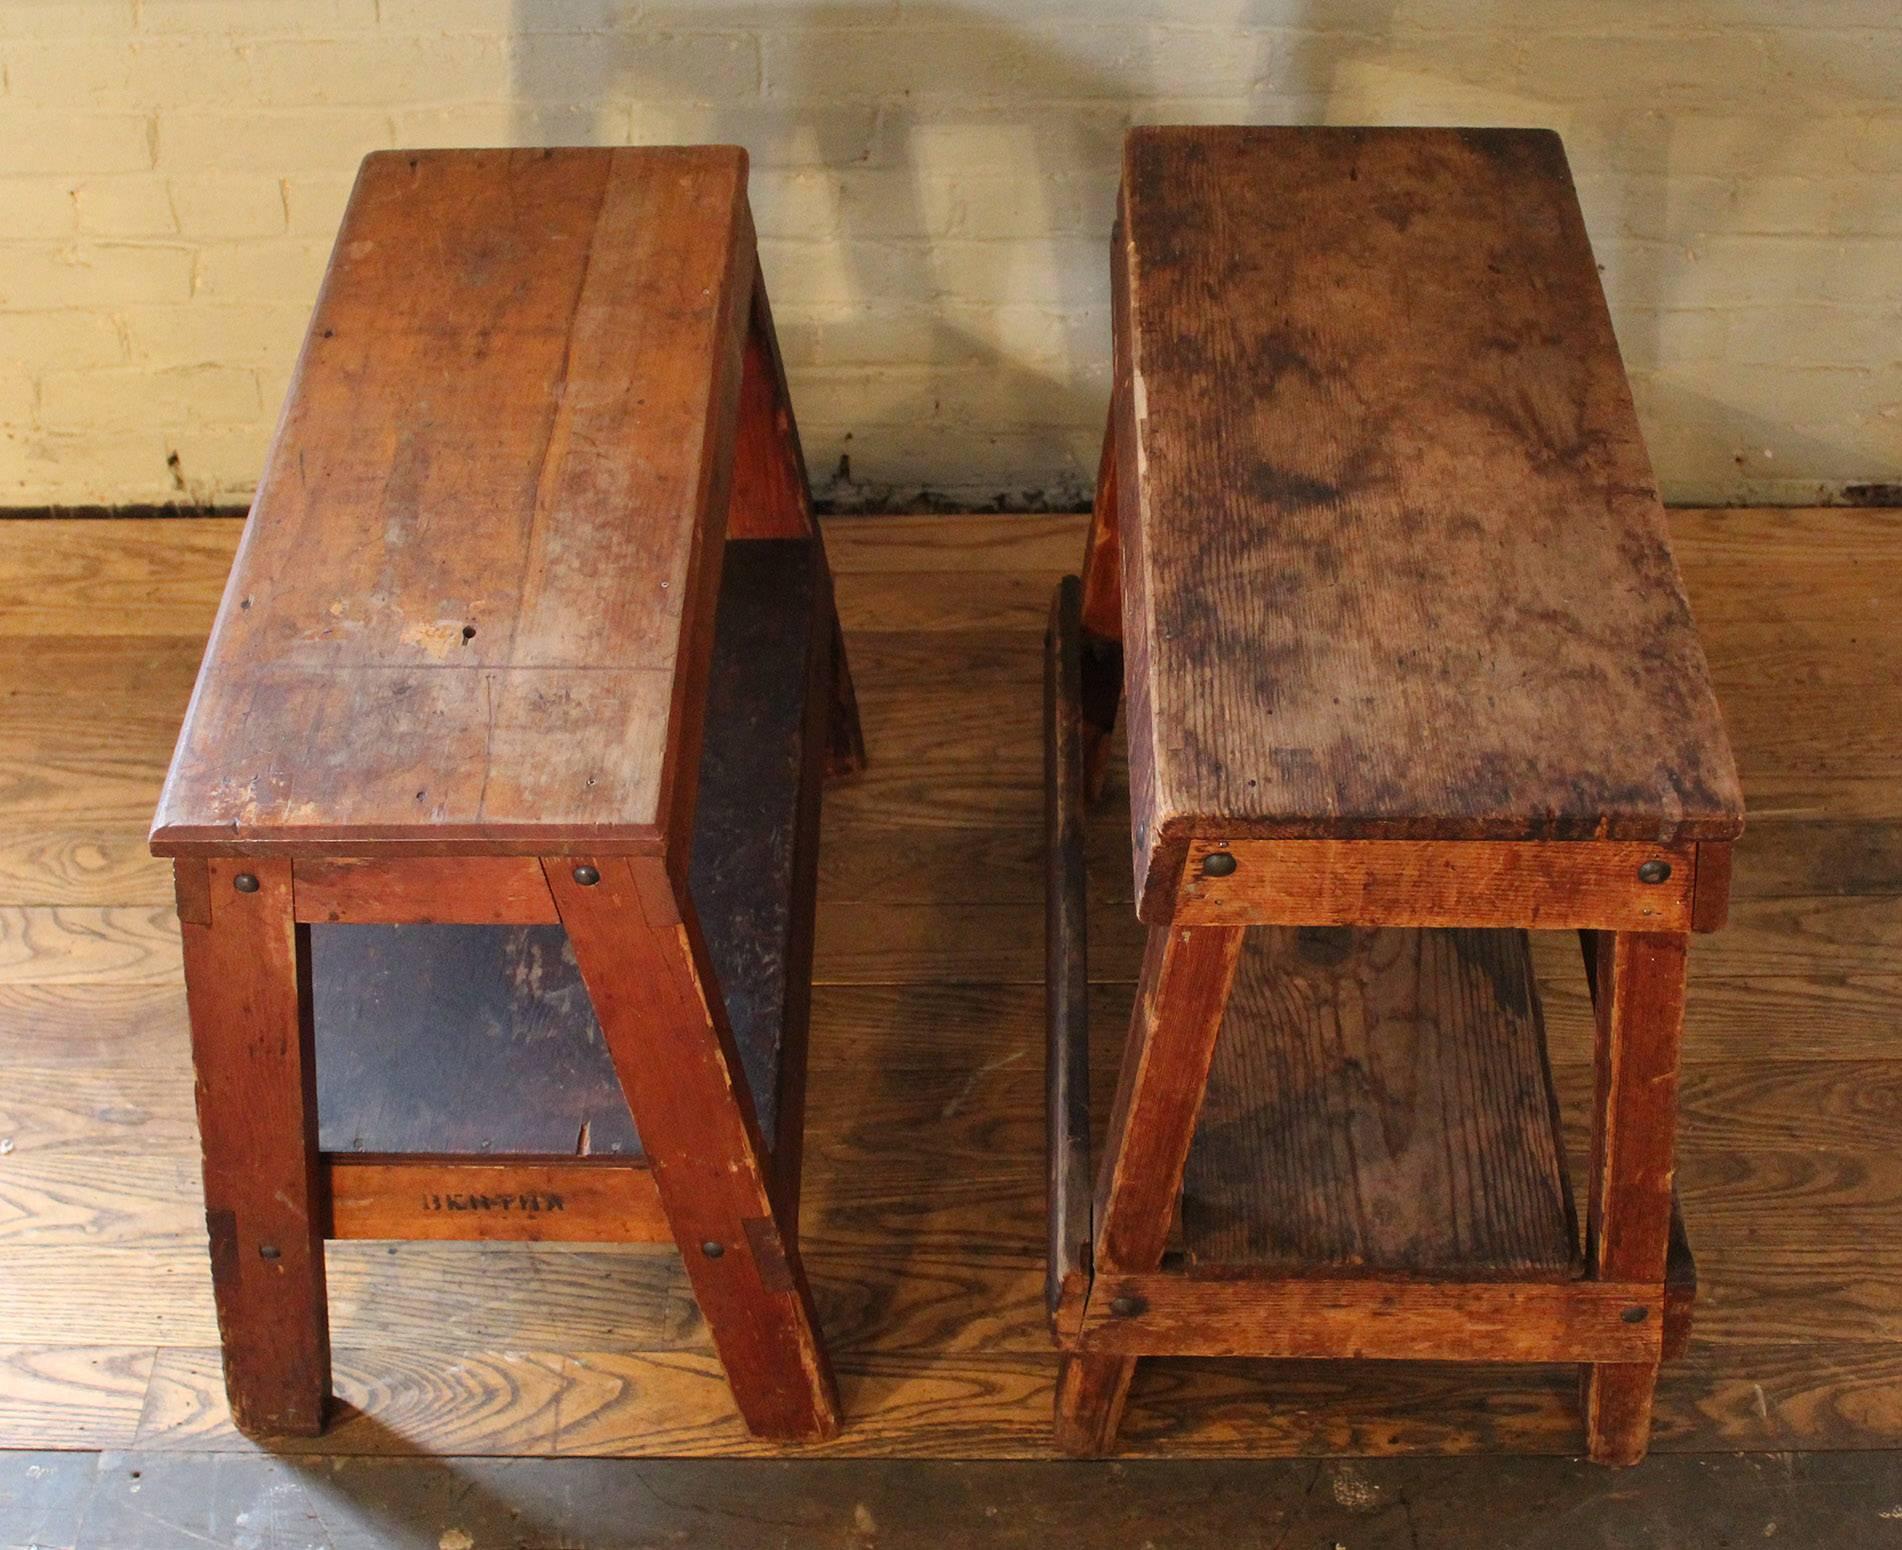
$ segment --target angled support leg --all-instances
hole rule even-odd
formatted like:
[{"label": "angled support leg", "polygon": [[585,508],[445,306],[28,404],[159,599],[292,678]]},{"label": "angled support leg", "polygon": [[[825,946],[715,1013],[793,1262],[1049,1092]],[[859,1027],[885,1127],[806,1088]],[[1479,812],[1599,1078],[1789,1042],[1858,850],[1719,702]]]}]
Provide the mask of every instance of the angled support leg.
[{"label": "angled support leg", "polygon": [[[1097,1186],[1092,1274],[1145,1273],[1158,1268],[1166,1246],[1212,1058],[1246,928],[1222,926],[1178,927],[1164,924],[1151,927]],[[1071,1453],[1105,1452],[1114,1442],[1135,1361],[1130,1357],[1073,1355],[1063,1360],[1056,1395],[1058,1445]]]},{"label": "angled support leg", "polygon": [[[1598,933],[1594,972],[1596,1096],[1593,1127],[1587,1233],[1587,1270],[1596,1279],[1664,1283],[1673,1212],[1674,1140],[1680,1045],[1685,1002],[1688,938],[1682,934]],[[1587,1364],[1582,1370],[1582,1399],[1589,1456],[1602,1464],[1634,1464],[1648,1449],[1658,1358],[1644,1362]]]},{"label": "angled support leg", "polygon": [[846,775],[865,767],[865,746],[828,564],[824,563],[822,535],[812,512],[810,489],[763,279],[756,270],[749,325],[745,344],[727,533],[730,538],[810,538],[820,546],[822,579],[832,638],[832,670],[827,751],[827,774]]},{"label": "angled support leg", "polygon": [[232,1417],[241,1431],[258,1436],[316,1435],[322,1431],[331,1382],[318,1160],[308,930],[294,921],[291,864],[285,860],[180,859],[176,866],[215,1299]]},{"label": "angled support leg", "polygon": [[1112,400],[1103,445],[1082,574],[1082,702],[1085,788],[1091,800],[1100,795],[1107,768],[1123,677],[1120,516],[1118,511],[1120,442],[1119,425],[1124,394],[1119,390]]},{"label": "angled support leg", "polygon": [[754,1106],[689,899],[676,892],[662,858],[546,858],[544,870],[638,1127],[661,1201],[742,1415],[755,1434],[776,1439],[819,1440],[838,1433],[840,1406],[796,1244],[796,1225],[780,1215]]}]

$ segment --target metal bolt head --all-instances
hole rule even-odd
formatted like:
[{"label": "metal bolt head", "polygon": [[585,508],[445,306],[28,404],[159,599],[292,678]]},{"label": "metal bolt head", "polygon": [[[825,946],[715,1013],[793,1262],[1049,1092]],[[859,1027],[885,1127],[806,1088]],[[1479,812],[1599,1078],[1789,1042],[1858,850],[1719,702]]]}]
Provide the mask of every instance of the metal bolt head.
[{"label": "metal bolt head", "polygon": [[706,1258],[717,1260],[725,1254],[725,1246],[718,1241],[708,1240],[701,1245],[702,1251]]},{"label": "metal bolt head", "polygon": [[252,894],[258,892],[261,886],[258,878],[253,874],[247,872],[237,874],[233,880],[233,885],[236,891],[246,894]]},{"label": "metal bolt head", "polygon": [[1220,878],[1232,875],[1237,869],[1237,860],[1232,854],[1225,852],[1213,852],[1204,856],[1200,867],[1205,877]]},{"label": "metal bolt head", "polygon": [[258,1249],[259,1257],[265,1261],[276,1262],[281,1258],[281,1250],[277,1245],[270,1243],[261,1243]]},{"label": "metal bolt head", "polygon": [[596,885],[600,880],[600,875],[597,869],[588,865],[577,865],[572,872],[573,879],[579,886],[590,887]]},{"label": "metal bolt head", "polygon": [[1635,1325],[1645,1322],[1648,1317],[1648,1308],[1641,1306],[1634,1306],[1624,1309],[1620,1316],[1623,1322]]},{"label": "metal bolt head", "polygon": [[1672,868],[1669,863],[1661,860],[1653,859],[1642,863],[1637,870],[1637,875],[1640,881],[1646,884],[1658,884],[1668,880],[1672,874]]},{"label": "metal bolt head", "polygon": [[1140,1305],[1135,1298],[1126,1295],[1113,1298],[1110,1304],[1110,1310],[1113,1315],[1120,1318],[1132,1317],[1140,1311]]}]

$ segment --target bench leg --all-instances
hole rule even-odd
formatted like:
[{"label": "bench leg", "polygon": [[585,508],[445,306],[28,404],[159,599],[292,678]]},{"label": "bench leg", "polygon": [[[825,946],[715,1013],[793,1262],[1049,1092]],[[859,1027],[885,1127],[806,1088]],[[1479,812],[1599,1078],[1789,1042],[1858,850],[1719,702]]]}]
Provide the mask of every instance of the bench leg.
[{"label": "bench leg", "polygon": [[[1597,933],[1594,972],[1596,1090],[1587,1231],[1587,1270],[1598,1279],[1663,1283],[1665,1278],[1672,1212],[1674,1139],[1680,1044],[1685,1001],[1688,938],[1681,934]],[[1582,1369],[1582,1403],[1589,1457],[1606,1464],[1636,1464],[1648,1447],[1658,1359],[1643,1362],[1589,1364]]]},{"label": "bench leg", "polygon": [[1119,395],[1111,404],[1101,455],[1082,575],[1082,695],[1084,765],[1087,795],[1093,800],[1100,795],[1106,774],[1116,716],[1122,688],[1121,546],[1118,506],[1118,456]]},{"label": "bench leg", "polygon": [[320,1194],[307,929],[294,922],[290,862],[282,860],[183,860],[176,863],[214,1289],[227,1390],[234,1423],[257,1437],[320,1434],[331,1383]]},{"label": "bench leg", "polygon": [[[543,866],[647,1153],[658,1192],[740,1411],[755,1435],[783,1440],[818,1440],[836,1435],[841,1421],[836,1391],[796,1244],[795,1222],[783,1220],[775,1205],[771,1159],[765,1152],[746,1081],[690,904],[676,889],[661,858],[546,858]],[[584,885],[574,874],[592,867],[600,880]]]},{"label": "bench leg", "polygon": [[[1183,1173],[1246,928],[1222,926],[1179,927],[1163,924],[1151,927],[1097,1185],[1092,1276],[1153,1271],[1160,1265],[1177,1205]],[[1085,1355],[1066,1358],[1056,1392],[1058,1444],[1078,1454],[1104,1452],[1113,1444],[1134,1365],[1133,1359]]]},{"label": "bench leg", "polygon": [[826,767],[829,775],[851,774],[865,766],[865,751],[857,704],[832,590],[831,572],[823,556],[823,538],[812,512],[810,489],[764,282],[756,272],[743,358],[727,533],[734,539],[811,537],[820,547],[832,637],[830,700]]}]

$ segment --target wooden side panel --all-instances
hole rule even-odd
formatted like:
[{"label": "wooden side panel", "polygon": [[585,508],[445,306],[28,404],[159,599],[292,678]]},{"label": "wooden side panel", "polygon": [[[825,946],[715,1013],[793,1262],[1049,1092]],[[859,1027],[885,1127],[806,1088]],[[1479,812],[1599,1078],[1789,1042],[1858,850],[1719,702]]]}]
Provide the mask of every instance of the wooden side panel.
[{"label": "wooden side panel", "polygon": [[203,1154],[206,1215],[227,1389],[235,1422],[253,1435],[314,1435],[322,1430],[330,1383],[312,1033],[304,930],[294,923],[290,862],[216,859],[207,864],[211,923],[181,925]]},{"label": "wooden side panel", "polygon": [[[1685,1001],[1687,938],[1680,934],[1601,933],[1595,979],[1597,1099],[1594,1122],[1586,1255],[1590,1273],[1599,1279],[1664,1283],[1666,1273],[1672,1208],[1678,1063]],[[1641,1459],[1648,1445],[1657,1361],[1592,1365],[1583,1370],[1583,1400],[1589,1453],[1598,1462],[1629,1465]]]},{"label": "wooden side panel", "polygon": [[1064,578],[1054,599],[1046,650],[1045,676],[1046,1128],[1048,1214],[1047,1310],[1060,1335],[1073,1326],[1089,1287],[1092,1226],[1089,1065],[1087,923],[1083,819],[1084,779],[1080,709],[1080,586],[1076,578]]},{"label": "wooden side panel", "polygon": [[533,857],[416,857],[384,861],[355,858],[303,858],[293,863],[297,920],[305,922],[365,924],[417,924],[442,923],[519,925],[552,924],[559,920],[538,860]]},{"label": "wooden side panel", "polygon": [[808,481],[764,283],[755,262],[743,363],[727,531],[732,539],[808,538],[817,531],[812,516]]},{"label": "wooden side panel", "polygon": [[831,1436],[839,1429],[838,1399],[790,1223],[779,1220],[767,1151],[692,911],[682,909],[663,865],[603,856],[590,861],[600,880],[584,884],[570,859],[549,860],[547,873],[639,1128],[660,1196],[743,1417],[760,1436],[810,1439]]},{"label": "wooden side panel", "polygon": [[1678,931],[1690,929],[1701,846],[1629,842],[1236,840],[1191,842],[1172,916],[1181,923],[1373,926],[1447,926]]},{"label": "wooden side panel", "polygon": [[1563,1280],[1579,1275],[1581,1264],[1538,995],[1525,934],[1514,931],[1258,928],[1249,932],[1210,1072],[1207,1097],[1184,1175],[1181,1214],[1184,1246],[1198,1265],[1274,1267],[1292,1275],[1333,1268],[1449,1277]]},{"label": "wooden side panel", "polygon": [[575,1242],[669,1242],[672,1235],[650,1172],[643,1164],[622,1161],[524,1158],[502,1161],[489,1157],[394,1157],[369,1155],[325,1155],[329,1208],[326,1236],[337,1239]]},{"label": "wooden side panel", "polygon": [[1326,1358],[1499,1362],[1652,1361],[1658,1354],[1664,1297],[1661,1286],[1589,1281],[1538,1283],[1362,1278],[1216,1279],[1162,1274],[1139,1277],[1105,1276],[1094,1289],[1077,1348],[1095,1353],[1315,1359]]},{"label": "wooden side panel", "polygon": [[1691,929],[1700,932],[1711,932],[1721,929],[1728,921],[1734,845],[1730,842],[1704,842],[1697,846],[1695,891],[1692,908]]}]

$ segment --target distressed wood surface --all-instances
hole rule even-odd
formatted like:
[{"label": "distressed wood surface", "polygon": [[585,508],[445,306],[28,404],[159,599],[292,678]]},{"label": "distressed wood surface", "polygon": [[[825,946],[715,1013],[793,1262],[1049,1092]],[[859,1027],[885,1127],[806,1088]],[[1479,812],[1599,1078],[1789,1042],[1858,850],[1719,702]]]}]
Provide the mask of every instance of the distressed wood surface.
[{"label": "distressed wood surface", "polygon": [[[1051,591],[1083,550],[1081,517],[825,519],[874,757],[863,776],[826,791],[802,1248],[851,1422],[826,1454],[1048,1457],[1053,1370],[1044,1294],[1041,665]],[[1902,516],[1874,511],[1672,512],[1673,535],[1752,798],[1729,929],[1692,943],[1678,1174],[1702,1282],[1692,1349],[1657,1385],[1653,1452],[1902,1446],[1902,1071],[1893,1034],[1902,1013],[1902,744],[1866,708],[1902,657],[1886,623],[1902,608]],[[0,522],[0,735],[10,739],[0,797],[0,1139],[0,1431],[5,1442],[248,1452],[224,1409],[205,1251],[170,866],[142,856],[144,829],[241,524],[189,518],[147,522]],[[297,1452],[777,1453],[746,1437],[681,1268],[671,1251],[474,1243],[336,1243],[327,1252],[339,1412],[331,1433]],[[1569,1368],[1157,1359],[1141,1364],[1118,1443],[1124,1454],[1174,1457],[1580,1450],[1576,1373]],[[1095,1115],[1101,1133],[1138,963],[1125,835],[1098,823],[1090,836]],[[1577,1120],[1590,1093],[1591,1030],[1575,938],[1563,932],[1533,939],[1562,1105]],[[68,744],[117,748],[109,768],[61,752]],[[1577,1178],[1586,1136],[1567,1128]]]},{"label": "distressed wood surface", "polygon": [[1545,130],[1180,129],[1137,129],[1126,144],[1121,219],[1128,322],[1117,349],[1131,382],[1120,499],[1134,832],[1139,882],[1188,837],[1723,839],[1739,831],[1744,807],[1706,662],[1692,625],[1562,148]]},{"label": "distressed wood surface", "polygon": [[698,684],[720,566],[728,470],[718,450],[732,438],[754,268],[743,152],[728,147],[377,153],[366,159],[346,214],[241,547],[151,834],[159,849],[404,846],[557,854],[582,842],[600,851],[657,851],[691,804],[681,799],[697,753]]},{"label": "distressed wood surface", "polygon": [[1523,933],[1499,931],[1263,927],[1248,934],[1183,1183],[1181,1218],[1185,1250],[1198,1264],[1274,1267],[1295,1273],[1332,1267],[1459,1277],[1565,1278],[1578,1274],[1581,1261],[1538,998]]}]

